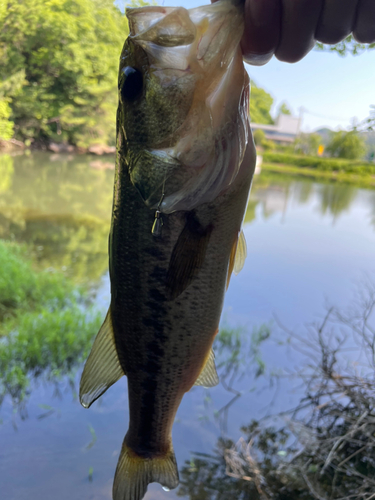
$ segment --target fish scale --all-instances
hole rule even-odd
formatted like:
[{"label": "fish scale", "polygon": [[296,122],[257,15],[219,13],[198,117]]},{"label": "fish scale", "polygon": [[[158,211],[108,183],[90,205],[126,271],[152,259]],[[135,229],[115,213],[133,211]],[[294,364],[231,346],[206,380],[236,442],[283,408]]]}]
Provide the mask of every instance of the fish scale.
[{"label": "fish scale", "polygon": [[188,11],[181,8],[149,7],[127,11],[131,30],[120,59],[119,84],[119,105],[117,117],[117,151],[112,218],[109,240],[109,264],[111,284],[111,304],[85,366],[81,381],[80,400],[87,408],[125,373],[128,381],[129,423],[116,470],[113,491],[113,500],[142,500],[149,483],[155,481],[170,489],[178,486],[178,472],[172,444],[172,426],[183,395],[194,385],[215,386],[218,382],[212,346],[219,324],[226,289],[232,270],[240,268],[237,248],[243,252],[244,244],[238,242],[255,165],[255,153],[247,117],[249,85],[239,46],[243,25],[242,6],[227,0],[221,0],[215,4]]}]

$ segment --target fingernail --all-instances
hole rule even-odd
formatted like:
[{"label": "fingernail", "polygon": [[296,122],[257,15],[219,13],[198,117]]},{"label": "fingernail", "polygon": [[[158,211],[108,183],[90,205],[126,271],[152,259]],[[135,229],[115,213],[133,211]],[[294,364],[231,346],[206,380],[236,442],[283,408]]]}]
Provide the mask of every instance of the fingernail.
[{"label": "fingernail", "polygon": [[273,51],[263,54],[254,53],[248,52],[245,54],[243,56],[244,61],[249,64],[256,66],[261,66],[265,64],[270,61],[270,60],[274,54]]}]

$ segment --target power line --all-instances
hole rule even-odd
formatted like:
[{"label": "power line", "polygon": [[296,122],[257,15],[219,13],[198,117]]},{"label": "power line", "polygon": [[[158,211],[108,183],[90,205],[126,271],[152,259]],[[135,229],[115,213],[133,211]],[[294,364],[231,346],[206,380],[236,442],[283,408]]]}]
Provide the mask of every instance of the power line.
[{"label": "power line", "polygon": [[325,119],[333,120],[338,121],[349,121],[353,118],[351,117],[341,117],[325,115],[320,114],[316,113],[310,111],[305,108],[303,108],[303,112],[313,116]]}]

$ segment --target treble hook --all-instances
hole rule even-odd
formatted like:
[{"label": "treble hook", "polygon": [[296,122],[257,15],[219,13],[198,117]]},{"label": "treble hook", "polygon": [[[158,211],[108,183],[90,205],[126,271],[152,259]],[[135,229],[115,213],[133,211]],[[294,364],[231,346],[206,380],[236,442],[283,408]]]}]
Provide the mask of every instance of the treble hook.
[{"label": "treble hook", "polygon": [[155,212],[155,217],[152,228],[151,232],[154,237],[161,237],[162,233],[162,229],[163,223],[162,214],[160,210],[161,205],[163,201],[165,195],[164,192],[164,188],[165,182],[164,180],[163,187],[163,192],[157,208]]}]

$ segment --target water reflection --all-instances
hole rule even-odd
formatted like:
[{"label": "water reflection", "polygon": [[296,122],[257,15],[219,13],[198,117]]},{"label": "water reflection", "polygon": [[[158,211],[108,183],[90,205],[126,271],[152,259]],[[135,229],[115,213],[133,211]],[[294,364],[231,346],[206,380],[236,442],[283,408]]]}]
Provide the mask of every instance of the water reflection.
[{"label": "water reflection", "polygon": [[323,215],[329,213],[334,216],[339,216],[343,212],[349,210],[350,206],[357,195],[358,189],[354,187],[346,185],[327,184],[319,187],[318,194],[320,198],[320,210]]},{"label": "water reflection", "polygon": [[350,185],[335,183],[315,183],[311,181],[303,180],[296,182],[294,178],[280,174],[264,172],[260,178],[256,178],[254,183],[248,209],[250,215],[246,214],[245,222],[250,222],[255,219],[254,211],[256,206],[261,205],[264,218],[267,218],[276,213],[285,213],[290,203],[292,202],[298,205],[317,204],[321,215],[332,215],[333,219],[350,210],[360,195],[362,198],[364,192],[366,192],[369,206],[373,206],[375,197],[375,193],[371,191],[365,191]]},{"label": "water reflection", "polygon": [[[44,153],[14,156],[2,155],[0,161],[0,237],[32,245],[37,252],[37,257],[40,267],[66,268],[75,280],[98,281],[106,269],[107,255],[107,236],[111,212],[113,173],[109,167],[115,162],[113,158],[103,160],[85,156],[51,155]],[[336,184],[318,184],[304,180],[297,182],[291,177],[265,172],[255,179],[245,218],[246,224],[255,221],[259,207],[265,220],[278,212],[284,214],[291,202],[300,205],[317,204],[321,214],[336,217],[349,210],[358,197],[360,190],[351,186]],[[375,227],[375,193],[368,191],[368,202],[372,223]]]},{"label": "water reflection", "polygon": [[2,173],[0,191],[0,237],[31,245],[35,251],[40,270],[49,267],[68,270],[69,275],[77,281],[98,281],[107,268],[107,245],[112,195],[113,173],[107,168],[112,162],[83,157],[52,156],[40,153],[27,156],[0,156],[0,168]]},{"label": "water reflection", "polygon": [[[226,304],[234,309],[236,316],[229,314],[214,344],[222,384],[213,390],[194,389],[185,396],[175,426],[176,451],[181,468],[181,487],[172,493],[152,484],[145,500],[185,498],[197,500],[238,498],[243,499],[370,499],[373,493],[375,420],[373,335],[371,286],[353,314],[332,310],[324,328],[297,331],[295,324],[307,320],[320,309],[326,295],[341,301],[337,288],[344,289],[337,275],[347,275],[347,289],[354,274],[348,263],[368,273],[373,257],[373,231],[370,224],[375,225],[375,192],[336,184],[322,184],[263,172],[255,181],[245,218],[249,255],[244,271],[231,283]],[[43,295],[39,305],[8,329],[13,334],[0,340],[0,392],[3,397],[0,428],[1,438],[0,481],[4,498],[39,500],[78,498],[109,499],[113,474],[127,418],[126,380],[113,387],[88,413],[81,409],[75,396],[81,363],[98,328],[94,315],[90,329],[83,326],[87,320],[86,299],[77,301],[75,290],[68,311],[64,299],[53,305]],[[58,269],[78,283],[88,284],[96,294],[107,271],[107,236],[111,209],[113,173],[110,160],[35,154],[15,157],[0,157],[0,238],[26,244],[39,271]],[[274,311],[294,328],[290,332],[269,321]],[[32,479],[20,487],[18,479],[21,461]],[[27,416],[17,434],[7,424]],[[108,279],[98,293],[108,296]],[[311,307],[311,289],[318,297]],[[293,405],[288,396],[293,386]],[[6,323],[1,315],[0,332]],[[277,396],[278,405],[270,405]]]},{"label": "water reflection", "polygon": [[9,155],[2,155],[0,158],[0,194],[9,190],[10,189],[14,172],[13,161],[13,157]]},{"label": "water reflection", "polygon": [[290,339],[295,349],[303,353],[305,360],[297,369],[288,371],[287,376],[301,380],[304,393],[297,406],[286,410],[281,414],[266,418],[261,421],[254,420],[240,429],[239,438],[233,440],[222,434],[211,454],[194,453],[181,469],[181,485],[177,494],[195,500],[234,498],[245,499],[292,499],[347,500],[351,499],[366,500],[373,498],[375,486],[375,393],[374,389],[375,357],[375,285],[363,283],[351,307],[343,312],[333,307],[329,308],[321,323],[306,325],[306,331],[301,334],[282,328],[281,332]]},{"label": "water reflection", "polygon": [[106,271],[108,267],[107,243],[108,239],[108,222],[89,215],[51,214],[40,213],[22,209],[0,209],[0,234],[17,242],[31,245],[35,251],[36,263],[40,269],[52,268],[66,270],[68,275],[73,277],[75,281],[85,282],[89,281],[97,282]]}]

